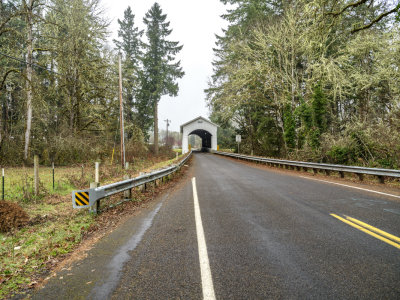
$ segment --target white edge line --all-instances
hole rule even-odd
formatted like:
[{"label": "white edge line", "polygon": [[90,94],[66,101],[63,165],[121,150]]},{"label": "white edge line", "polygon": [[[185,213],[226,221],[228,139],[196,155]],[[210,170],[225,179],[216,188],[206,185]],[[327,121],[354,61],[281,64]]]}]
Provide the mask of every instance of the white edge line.
[{"label": "white edge line", "polygon": [[312,178],[303,176],[299,176],[299,177],[307,179],[312,180],[323,182],[331,184],[338,185],[355,189],[360,190],[361,190],[378,194],[392,197],[400,199],[400,196],[386,193],[381,192],[368,189],[360,188],[361,187],[356,187],[348,185],[337,183],[329,181]]},{"label": "white edge line", "polygon": [[200,266],[202,285],[203,299],[208,299],[212,300],[216,299],[215,296],[212,278],[210,266],[208,256],[205,238],[202,222],[198,198],[197,194],[196,181],[195,176],[192,179],[193,192],[194,204],[195,218],[196,228],[198,247]]}]

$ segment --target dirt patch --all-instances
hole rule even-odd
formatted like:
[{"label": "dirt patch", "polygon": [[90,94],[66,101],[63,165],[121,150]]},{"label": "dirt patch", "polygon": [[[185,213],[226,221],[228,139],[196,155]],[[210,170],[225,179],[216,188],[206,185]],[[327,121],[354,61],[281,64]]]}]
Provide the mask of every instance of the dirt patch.
[{"label": "dirt patch", "polygon": [[11,231],[11,230],[19,228],[24,226],[29,222],[29,217],[27,213],[23,210],[21,206],[16,203],[5,201],[0,201],[0,231],[6,233]]}]

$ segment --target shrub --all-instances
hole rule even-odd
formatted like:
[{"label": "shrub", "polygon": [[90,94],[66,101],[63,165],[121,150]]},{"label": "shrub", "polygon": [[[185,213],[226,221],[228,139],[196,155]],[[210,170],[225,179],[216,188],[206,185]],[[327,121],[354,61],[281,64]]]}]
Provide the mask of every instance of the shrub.
[{"label": "shrub", "polygon": [[329,161],[336,164],[350,164],[352,160],[352,153],[351,149],[345,146],[334,145],[326,154]]}]

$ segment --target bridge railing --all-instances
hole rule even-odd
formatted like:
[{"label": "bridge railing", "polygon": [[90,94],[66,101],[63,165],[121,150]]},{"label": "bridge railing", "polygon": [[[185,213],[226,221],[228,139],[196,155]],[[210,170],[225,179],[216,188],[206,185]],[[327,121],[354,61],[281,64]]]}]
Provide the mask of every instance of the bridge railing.
[{"label": "bridge railing", "polygon": [[163,169],[154,171],[137,177],[106,185],[94,188],[72,191],[72,200],[73,208],[78,208],[93,207],[95,204],[94,212],[98,212],[97,211],[99,207],[100,201],[102,199],[121,192],[156,181],[178,171],[185,164],[192,154],[192,152],[189,152],[188,155],[177,164],[171,166]]},{"label": "bridge railing", "polygon": [[375,168],[362,167],[356,166],[350,166],[333,164],[317,163],[297,161],[283,160],[254,156],[245,155],[241,154],[224,152],[217,151],[213,151],[215,154],[232,157],[239,159],[261,163],[273,166],[289,168],[295,168],[300,171],[302,169],[306,171],[312,169],[315,174],[319,171],[324,171],[328,175],[333,171],[338,172],[343,179],[345,173],[352,173],[357,175],[362,182],[364,175],[373,175],[378,177],[381,183],[384,183],[385,177],[400,178],[400,170],[389,169]]}]

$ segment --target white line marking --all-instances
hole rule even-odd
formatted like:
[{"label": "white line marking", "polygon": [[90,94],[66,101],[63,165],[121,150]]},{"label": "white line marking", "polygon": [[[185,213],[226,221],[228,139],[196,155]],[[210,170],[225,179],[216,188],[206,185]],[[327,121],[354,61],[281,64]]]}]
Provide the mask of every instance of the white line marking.
[{"label": "white line marking", "polygon": [[212,278],[210,266],[208,256],[206,244],[202,222],[198,198],[197,194],[196,181],[195,176],[192,179],[193,192],[194,204],[195,217],[197,237],[199,257],[201,274],[202,284],[203,299],[209,299],[211,300],[216,299],[215,296]]},{"label": "white line marking", "polygon": [[400,200],[400,196],[386,193],[376,191],[353,186],[337,183],[323,180],[311,178],[303,176],[299,176],[302,178],[318,181],[327,183],[331,184],[338,185],[355,189],[361,190],[378,194],[392,197],[399,198]]}]

